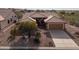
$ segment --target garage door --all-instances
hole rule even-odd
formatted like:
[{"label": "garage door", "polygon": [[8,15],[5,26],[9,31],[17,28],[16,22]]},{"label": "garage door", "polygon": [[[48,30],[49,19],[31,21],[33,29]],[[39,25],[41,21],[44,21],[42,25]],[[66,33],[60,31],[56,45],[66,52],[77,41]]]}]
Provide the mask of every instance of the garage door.
[{"label": "garage door", "polygon": [[49,24],[49,29],[55,29],[60,30],[58,29],[63,29],[63,24]]}]

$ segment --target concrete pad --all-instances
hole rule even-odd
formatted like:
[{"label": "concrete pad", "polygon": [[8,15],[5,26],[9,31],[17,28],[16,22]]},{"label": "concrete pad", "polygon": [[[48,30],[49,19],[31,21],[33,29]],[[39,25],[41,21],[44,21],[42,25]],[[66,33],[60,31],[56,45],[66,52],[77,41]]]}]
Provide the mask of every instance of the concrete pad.
[{"label": "concrete pad", "polygon": [[51,30],[50,33],[52,37],[52,39],[54,42],[56,47],[72,47],[70,48],[75,47],[79,47],[77,45],[72,39],[65,31],[59,30]]}]

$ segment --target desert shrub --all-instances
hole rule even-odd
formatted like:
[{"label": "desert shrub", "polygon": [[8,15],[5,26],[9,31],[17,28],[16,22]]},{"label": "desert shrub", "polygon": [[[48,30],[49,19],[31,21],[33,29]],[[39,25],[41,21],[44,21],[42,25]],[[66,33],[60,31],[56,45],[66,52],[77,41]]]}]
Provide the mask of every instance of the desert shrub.
[{"label": "desert shrub", "polygon": [[17,32],[16,28],[12,29],[10,32],[11,36],[16,36],[16,32]]},{"label": "desert shrub", "polygon": [[15,11],[16,16],[17,14],[18,19],[21,19],[23,15],[23,13],[19,11]]},{"label": "desert shrub", "polygon": [[60,14],[65,14],[65,11],[61,11]]},{"label": "desert shrub", "polygon": [[15,38],[15,36],[9,36],[8,38],[8,42],[12,42]]},{"label": "desert shrub", "polygon": [[40,32],[36,32],[36,33],[35,37],[34,42],[39,44],[40,43],[40,39],[41,35]]},{"label": "desert shrub", "polygon": [[79,32],[75,32],[76,35],[79,35]]},{"label": "desert shrub", "polygon": [[37,37],[35,37],[34,42],[37,44],[41,43],[40,42],[39,38]]},{"label": "desert shrub", "polygon": [[72,12],[71,11],[71,15],[74,15],[76,13]]},{"label": "desert shrub", "polygon": [[36,35],[35,36],[39,38],[41,37],[41,36],[40,32],[36,32]]}]

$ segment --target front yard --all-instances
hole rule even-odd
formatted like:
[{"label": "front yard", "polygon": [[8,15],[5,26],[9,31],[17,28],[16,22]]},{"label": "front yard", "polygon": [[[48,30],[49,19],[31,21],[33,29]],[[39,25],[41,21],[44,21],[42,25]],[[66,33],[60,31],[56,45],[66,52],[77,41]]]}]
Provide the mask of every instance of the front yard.
[{"label": "front yard", "polygon": [[[35,24],[35,22],[31,22],[31,23],[27,21],[25,22],[19,23],[15,25],[14,29],[12,29],[10,33],[12,35],[7,39],[9,44],[9,45],[11,48],[16,47],[38,47],[36,48],[41,47],[55,47],[54,42],[53,42],[50,34],[48,30],[44,29],[42,29],[38,28]],[[18,26],[18,24],[19,24],[19,25]]]}]

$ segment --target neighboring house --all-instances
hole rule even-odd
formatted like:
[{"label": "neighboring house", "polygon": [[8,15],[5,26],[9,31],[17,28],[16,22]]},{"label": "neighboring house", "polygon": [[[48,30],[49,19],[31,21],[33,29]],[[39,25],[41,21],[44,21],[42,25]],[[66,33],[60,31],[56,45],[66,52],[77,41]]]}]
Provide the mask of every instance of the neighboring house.
[{"label": "neighboring house", "polygon": [[16,21],[18,21],[17,16],[16,17],[15,13],[11,12],[13,11],[9,9],[0,9],[0,30],[3,29],[11,24]]},{"label": "neighboring house", "polygon": [[[65,29],[65,26],[66,22],[61,19],[57,17],[58,16],[54,14],[54,15],[50,12],[33,12],[29,13],[26,13],[24,17],[26,16],[26,20],[27,18],[28,17],[32,18],[31,19],[36,21],[39,28],[40,27],[44,28],[44,27],[50,30],[55,29],[56,31],[56,29],[60,30],[58,29],[63,30]],[[29,16],[27,16],[27,15],[28,15]]]}]

